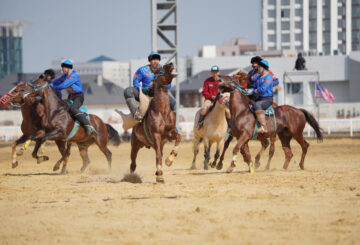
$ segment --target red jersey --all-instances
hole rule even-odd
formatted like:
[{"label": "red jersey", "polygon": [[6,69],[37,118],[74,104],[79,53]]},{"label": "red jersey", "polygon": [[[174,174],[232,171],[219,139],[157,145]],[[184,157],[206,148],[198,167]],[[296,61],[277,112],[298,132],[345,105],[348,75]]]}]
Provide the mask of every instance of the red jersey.
[{"label": "red jersey", "polygon": [[216,86],[222,81],[218,80],[214,80],[211,76],[204,81],[202,95],[206,98],[204,99],[212,100],[211,96],[217,96],[218,91],[218,87]]}]

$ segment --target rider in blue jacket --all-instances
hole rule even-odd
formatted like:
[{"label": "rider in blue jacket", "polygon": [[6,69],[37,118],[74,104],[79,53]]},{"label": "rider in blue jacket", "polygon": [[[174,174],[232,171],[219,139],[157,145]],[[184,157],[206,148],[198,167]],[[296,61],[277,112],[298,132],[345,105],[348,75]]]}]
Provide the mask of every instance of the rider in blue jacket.
[{"label": "rider in blue jacket", "polygon": [[255,86],[255,84],[258,79],[258,78],[260,75],[261,74],[257,73],[257,69],[260,63],[263,59],[259,56],[256,56],[251,58],[251,65],[253,69],[248,73],[248,77],[250,81],[249,89],[250,88],[254,88]]},{"label": "rider in blue jacket", "polygon": [[[153,92],[152,88],[151,83],[154,79],[154,73],[151,71],[157,69],[162,66],[159,65],[161,58],[159,53],[151,52],[148,57],[149,64],[141,67],[135,72],[133,80],[133,87],[129,87],[125,89],[124,94],[125,99],[130,111],[135,119],[141,121],[142,117],[139,110],[139,89],[142,89],[143,93],[149,96],[153,96]],[[176,101],[174,97],[169,93],[170,106],[173,111],[175,111]],[[171,89],[171,84],[169,84],[167,89]]]},{"label": "rider in blue jacket", "polygon": [[266,127],[265,110],[271,106],[273,102],[273,78],[269,72],[268,73],[269,68],[269,64],[266,60],[262,60],[258,66],[257,71],[260,75],[255,83],[254,88],[247,89],[247,92],[251,95],[255,95],[255,101],[254,108],[256,116],[258,120],[261,125],[257,131],[257,133],[266,133],[267,131]]},{"label": "rider in blue jacket", "polygon": [[61,99],[61,90],[66,89],[69,94],[68,96],[69,108],[69,112],[76,120],[80,122],[82,126],[84,126],[87,135],[90,135],[92,131],[92,128],[89,121],[84,113],[79,110],[82,105],[84,101],[84,90],[79,76],[75,70],[73,70],[73,63],[69,60],[65,60],[61,65],[63,74],[62,76],[54,80],[49,85],[54,88],[57,92]]}]

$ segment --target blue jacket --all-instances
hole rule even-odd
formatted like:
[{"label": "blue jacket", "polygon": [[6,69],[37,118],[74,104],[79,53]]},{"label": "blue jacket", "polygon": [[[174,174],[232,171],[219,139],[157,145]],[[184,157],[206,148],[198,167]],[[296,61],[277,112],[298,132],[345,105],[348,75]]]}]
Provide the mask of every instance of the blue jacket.
[{"label": "blue jacket", "polygon": [[[151,83],[154,79],[154,73],[151,72],[150,67],[149,65],[148,65],[140,67],[136,72],[135,72],[133,80],[133,85],[134,87],[139,89],[140,87],[144,88],[148,88],[151,89]],[[171,84],[169,84],[168,86],[169,90],[171,88]]]},{"label": "blue jacket", "polygon": [[252,70],[248,73],[248,77],[250,81],[250,85],[249,88],[254,88],[256,87],[256,83],[260,75],[261,74],[257,73],[253,70]]},{"label": "blue jacket", "polygon": [[79,76],[76,72],[74,69],[68,78],[65,74],[58,78],[52,81],[53,82],[49,85],[52,86],[57,91],[61,98],[61,93],[60,91],[64,89],[67,89],[68,93],[71,94],[80,93],[84,93],[84,90]]},{"label": "blue jacket", "polygon": [[258,78],[256,82],[256,84],[254,92],[257,95],[259,95],[259,98],[269,97],[273,97],[273,78],[268,71],[264,70],[263,72]]}]

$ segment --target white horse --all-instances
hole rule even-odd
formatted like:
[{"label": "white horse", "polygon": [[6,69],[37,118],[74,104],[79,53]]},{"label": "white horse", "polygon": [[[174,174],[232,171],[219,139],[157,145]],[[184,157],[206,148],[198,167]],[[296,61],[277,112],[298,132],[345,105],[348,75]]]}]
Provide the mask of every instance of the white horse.
[{"label": "white horse", "polygon": [[216,162],[220,155],[220,151],[224,144],[226,133],[228,127],[225,115],[225,111],[229,102],[229,93],[225,93],[218,95],[216,102],[212,109],[205,118],[201,129],[197,129],[197,124],[200,114],[201,109],[196,113],[193,130],[194,134],[193,151],[193,155],[194,153],[192,164],[190,169],[196,169],[196,157],[199,151],[199,145],[202,139],[204,143],[204,169],[208,170],[208,166],[210,159],[210,150],[213,143],[216,143],[216,152],[214,156],[214,160],[210,167],[216,167]]}]

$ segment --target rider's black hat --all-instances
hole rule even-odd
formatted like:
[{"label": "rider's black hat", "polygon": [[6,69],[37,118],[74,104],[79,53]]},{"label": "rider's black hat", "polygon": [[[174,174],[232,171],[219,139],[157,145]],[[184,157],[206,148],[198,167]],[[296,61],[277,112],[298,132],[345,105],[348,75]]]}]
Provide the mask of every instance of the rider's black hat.
[{"label": "rider's black hat", "polygon": [[259,56],[255,56],[251,58],[251,63],[255,63],[253,62],[260,63],[263,59],[263,58]]}]

